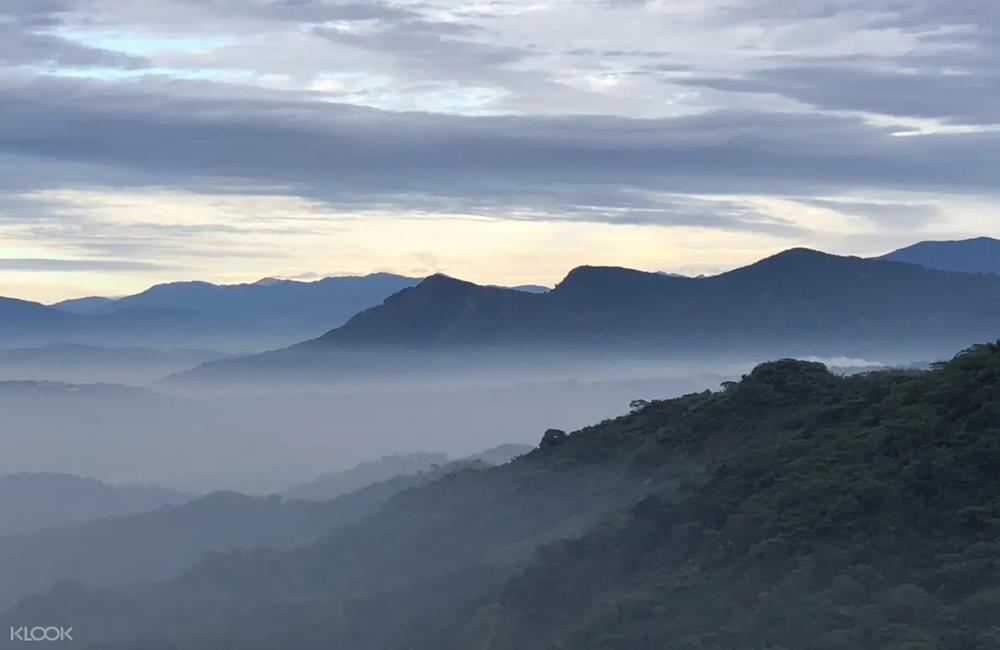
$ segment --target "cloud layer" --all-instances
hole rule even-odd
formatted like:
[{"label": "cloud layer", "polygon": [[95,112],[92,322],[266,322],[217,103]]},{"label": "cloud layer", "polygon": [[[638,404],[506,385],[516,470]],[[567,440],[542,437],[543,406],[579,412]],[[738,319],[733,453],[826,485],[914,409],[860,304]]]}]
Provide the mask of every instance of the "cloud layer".
[{"label": "cloud layer", "polygon": [[[1,270],[118,272],[176,267],[179,251],[210,258],[213,248],[240,240],[250,260],[252,241],[312,233],[321,238],[361,226],[367,214],[393,219],[485,218],[511,222],[637,226],[744,234],[759,241],[828,244],[867,250],[920,234],[975,234],[996,200],[995,170],[1000,160],[1000,14],[992,2],[751,0],[716,3],[699,0],[512,2],[330,2],[319,0],[9,0],[0,11],[0,257],[25,260]],[[232,196],[243,196],[246,217],[193,218]],[[296,205],[294,218],[265,219],[260,212],[275,204]],[[663,266],[684,266],[685,259],[670,259]],[[204,275],[196,264],[184,271]]]}]

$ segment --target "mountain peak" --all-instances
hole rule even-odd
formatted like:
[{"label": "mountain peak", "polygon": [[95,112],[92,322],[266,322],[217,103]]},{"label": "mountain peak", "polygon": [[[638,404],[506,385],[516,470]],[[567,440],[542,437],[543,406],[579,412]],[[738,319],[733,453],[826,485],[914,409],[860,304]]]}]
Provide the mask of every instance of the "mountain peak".
[{"label": "mountain peak", "polygon": [[947,271],[971,273],[987,273],[1000,274],[1000,240],[985,236],[971,239],[947,241],[924,241],[892,252],[879,258],[886,260],[919,265],[929,269]]},{"label": "mountain peak", "polygon": [[589,294],[595,292],[603,293],[624,291],[629,292],[641,289],[658,288],[671,285],[671,283],[687,283],[689,279],[612,266],[584,266],[574,267],[566,276],[551,292],[557,295],[564,296],[576,294]]},{"label": "mountain peak", "polygon": [[456,278],[443,273],[434,273],[421,281],[417,286],[420,287],[470,287],[479,286],[474,283]]},{"label": "mountain peak", "polygon": [[861,262],[860,258],[839,256],[804,247],[797,247],[782,251],[752,264],[723,274],[716,277],[729,277],[761,273],[781,275],[788,279],[790,274],[805,271],[831,269],[842,266],[846,263]]},{"label": "mountain peak", "polygon": [[795,247],[785,250],[759,261],[758,264],[773,261],[793,260],[800,261],[805,260],[844,259],[840,256],[835,255],[822,251],[806,247]]}]

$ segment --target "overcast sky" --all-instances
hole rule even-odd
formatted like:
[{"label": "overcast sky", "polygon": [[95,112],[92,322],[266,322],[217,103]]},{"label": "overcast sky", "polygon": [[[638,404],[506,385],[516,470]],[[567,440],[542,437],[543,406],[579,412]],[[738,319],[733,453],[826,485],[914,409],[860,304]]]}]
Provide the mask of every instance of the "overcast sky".
[{"label": "overcast sky", "polygon": [[692,273],[718,271],[797,244],[859,255],[877,254],[920,239],[1000,234],[997,171],[1000,165],[1000,4],[992,0],[583,0],[340,2],[317,0],[1,0],[0,5],[0,294],[47,301],[85,294],[122,294],[165,280],[252,281],[264,276],[303,277],[384,270],[420,275],[441,271],[480,282],[552,284],[573,266],[586,263]]}]

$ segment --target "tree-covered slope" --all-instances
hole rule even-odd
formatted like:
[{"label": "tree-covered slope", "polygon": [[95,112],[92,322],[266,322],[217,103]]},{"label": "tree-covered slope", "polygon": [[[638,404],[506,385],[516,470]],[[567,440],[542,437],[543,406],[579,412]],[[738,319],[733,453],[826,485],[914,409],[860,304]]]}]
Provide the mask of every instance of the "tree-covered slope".
[{"label": "tree-covered slope", "polygon": [[996,647],[1000,631],[993,612],[1000,599],[1000,345],[984,345],[928,372],[898,371],[839,377],[817,364],[785,360],[766,364],[721,391],[638,405],[634,413],[569,434],[550,430],[538,450],[503,467],[459,473],[393,497],[379,512],[298,550],[216,555],[174,581],[126,590],[71,587],[23,602],[9,618],[76,622],[80,647],[154,648],[351,648],[355,650],[622,650],[703,649],[983,650]]},{"label": "tree-covered slope", "polygon": [[[426,647],[622,649],[896,649],[995,649],[1000,638],[995,612],[1000,593],[1000,345],[975,348],[932,373],[875,375],[838,379],[803,364],[773,364],[758,369],[740,385],[693,408],[743,412],[749,420],[768,420],[775,406],[797,394],[804,398],[799,408],[752,437],[767,436],[764,444],[741,444],[738,433],[721,429],[693,437],[672,438],[675,445],[734,444],[735,454],[721,458],[706,481],[677,503],[652,495],[638,503],[621,526],[543,548],[537,561],[499,594]],[[654,424],[671,404],[654,404],[635,416]]]}]

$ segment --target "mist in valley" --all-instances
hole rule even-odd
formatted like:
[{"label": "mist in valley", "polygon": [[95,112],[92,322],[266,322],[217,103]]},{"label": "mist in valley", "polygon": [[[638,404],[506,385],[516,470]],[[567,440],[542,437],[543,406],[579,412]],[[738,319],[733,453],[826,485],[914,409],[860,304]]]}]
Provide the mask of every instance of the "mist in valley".
[{"label": "mist in valley", "polygon": [[258,495],[275,492],[319,474],[390,454],[438,451],[458,458],[504,443],[536,445],[547,428],[574,429],[628,412],[631,400],[664,398],[714,388],[752,368],[752,362],[624,361],[616,364],[605,358],[562,367],[523,360],[518,366],[507,356],[491,370],[485,360],[423,375],[419,367],[397,372],[381,381],[373,376],[359,378],[356,386],[347,377],[331,383],[278,377],[267,391],[260,385],[241,387],[229,383],[181,389],[168,382],[151,382],[143,386],[70,384],[78,369],[67,375],[52,369],[47,381],[5,381],[0,384],[0,402],[7,432],[0,441],[0,473],[17,471],[64,472],[120,483],[154,485],[201,493],[228,488]]}]

